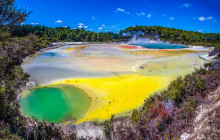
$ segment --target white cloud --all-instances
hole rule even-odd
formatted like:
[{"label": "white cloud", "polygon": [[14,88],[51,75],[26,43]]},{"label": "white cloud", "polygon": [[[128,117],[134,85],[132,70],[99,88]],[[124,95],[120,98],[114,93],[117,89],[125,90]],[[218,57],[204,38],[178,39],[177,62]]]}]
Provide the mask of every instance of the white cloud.
[{"label": "white cloud", "polygon": [[40,23],[30,23],[33,25],[38,25]]},{"label": "white cloud", "polygon": [[96,20],[98,19],[94,16],[92,16],[92,20]]},{"label": "white cloud", "polygon": [[103,27],[100,27],[97,29],[102,30],[103,30]]},{"label": "white cloud", "polygon": [[140,16],[144,16],[146,14],[143,12],[139,12],[141,13],[136,13],[136,15]]},{"label": "white cloud", "polygon": [[198,20],[203,21],[205,21],[205,17],[201,16],[203,17],[199,17]]},{"label": "white cloud", "polygon": [[54,22],[58,23],[62,23],[64,21],[58,20]]},{"label": "white cloud", "polygon": [[204,30],[197,30],[197,32],[202,32]]},{"label": "white cloud", "polygon": [[79,26],[83,26],[85,24],[81,23],[78,23]]},{"label": "white cloud", "polygon": [[168,16],[165,14],[163,14],[163,16]]},{"label": "white cloud", "polygon": [[173,17],[168,18],[171,20],[172,20],[176,19]]},{"label": "white cloud", "polygon": [[107,25],[103,24],[101,25],[104,27]]},{"label": "white cloud", "polygon": [[205,19],[210,20],[214,18],[215,17],[210,16]]},{"label": "white cloud", "polygon": [[187,3],[183,3],[180,7],[181,8],[188,8],[192,6],[192,5]]},{"label": "white cloud", "polygon": [[88,29],[86,30],[92,31],[94,29]]},{"label": "white cloud", "polygon": [[83,28],[83,26],[79,25],[78,28]]},{"label": "white cloud", "polygon": [[150,13],[147,15],[147,18],[153,17],[152,16]]},{"label": "white cloud", "polygon": [[121,8],[117,8],[115,11],[116,13],[120,12],[121,13],[130,14],[130,12],[126,11],[126,10]]},{"label": "white cloud", "polygon": [[214,17],[211,16],[207,17],[202,16],[197,18],[199,19],[197,20],[201,21],[210,20],[214,20]]},{"label": "white cloud", "polygon": [[84,26],[84,28],[88,28],[88,26]]}]

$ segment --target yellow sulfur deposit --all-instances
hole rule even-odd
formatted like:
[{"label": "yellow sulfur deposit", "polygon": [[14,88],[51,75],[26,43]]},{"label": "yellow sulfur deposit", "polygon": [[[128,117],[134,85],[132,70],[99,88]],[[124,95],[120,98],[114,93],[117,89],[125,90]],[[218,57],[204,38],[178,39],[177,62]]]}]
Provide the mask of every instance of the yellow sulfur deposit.
[{"label": "yellow sulfur deposit", "polygon": [[120,75],[112,77],[102,78],[87,78],[73,79],[61,81],[52,84],[70,84],[80,88],[87,92],[90,97],[91,95],[93,102],[90,108],[85,117],[78,121],[77,123],[82,123],[80,122],[86,121],[97,120],[102,121],[111,117],[111,115],[123,112],[129,111],[142,105],[145,99],[151,94],[159,90],[160,90],[168,85],[171,79],[167,77],[147,76],[141,76],[137,74],[129,74],[125,75]]}]

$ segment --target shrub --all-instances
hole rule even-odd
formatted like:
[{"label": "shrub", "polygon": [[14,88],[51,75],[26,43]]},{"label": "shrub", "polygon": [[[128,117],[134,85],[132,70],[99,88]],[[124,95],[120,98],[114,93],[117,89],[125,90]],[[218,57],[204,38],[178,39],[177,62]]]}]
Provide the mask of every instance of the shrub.
[{"label": "shrub", "polygon": [[172,82],[171,83],[168,88],[168,92],[166,92],[165,96],[167,99],[167,95],[175,104],[176,105],[178,105],[176,106],[180,105],[181,101],[182,102],[184,94],[185,94],[184,91],[184,83],[182,79],[182,77],[178,77],[177,79]]},{"label": "shrub", "polygon": [[191,118],[197,105],[197,100],[193,98],[189,98],[191,99],[188,99],[186,103],[183,105],[184,109],[186,112],[185,113],[187,114],[187,118],[189,115]]},{"label": "shrub", "polygon": [[103,129],[105,137],[107,138],[111,138],[110,137],[112,126],[111,127],[114,117],[114,115],[112,115],[110,120],[106,120],[104,123],[104,129]]},{"label": "shrub", "polygon": [[132,122],[138,123],[140,120],[141,115],[140,114],[137,109],[134,109],[132,113],[131,118]]},{"label": "shrub", "polygon": [[168,112],[163,105],[159,104],[160,105],[154,106],[154,107],[150,109],[152,118],[159,117],[161,119],[167,119],[168,117]]},{"label": "shrub", "polygon": [[5,94],[4,96],[5,89],[0,86],[0,118],[4,116],[5,116]]}]

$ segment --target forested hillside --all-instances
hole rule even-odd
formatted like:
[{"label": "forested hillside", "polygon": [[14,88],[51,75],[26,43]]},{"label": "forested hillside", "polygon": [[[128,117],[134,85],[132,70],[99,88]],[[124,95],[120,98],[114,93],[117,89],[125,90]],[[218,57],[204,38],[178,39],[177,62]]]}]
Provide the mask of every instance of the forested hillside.
[{"label": "forested hillside", "polygon": [[158,39],[172,43],[189,45],[212,46],[220,46],[220,34],[214,33],[203,33],[178,29],[172,28],[168,28],[160,26],[141,26],[129,27],[123,30],[121,30],[119,34],[111,32],[101,32],[99,33],[88,31],[82,28],[74,29],[69,28],[71,27],[60,27],[52,28],[44,26],[36,25],[37,26],[29,25],[20,25],[12,28],[11,27],[11,32],[12,36],[15,36],[19,37],[26,36],[30,33],[35,34],[40,37],[41,37],[42,40],[45,40],[53,42],[60,41],[74,41],[78,42],[82,41],[89,42],[98,42],[121,41],[126,42],[130,40],[130,39],[134,37],[141,38],[149,38],[157,40]]},{"label": "forested hillside", "polygon": [[44,26],[36,25],[38,26],[26,25],[22,25],[18,26],[15,26],[12,30],[11,28],[12,36],[17,36],[19,37],[26,36],[30,33],[36,34],[36,35],[40,37],[44,40],[47,40],[52,42],[61,41],[73,41],[80,42],[78,41],[93,42],[103,42],[116,41],[117,37],[118,39],[118,34],[112,32],[108,32],[104,33],[104,32],[99,33],[88,31],[84,31],[86,30],[82,28],[74,29],[70,29],[70,27],[60,27],[52,28]]},{"label": "forested hillside", "polygon": [[146,38],[159,39],[163,41],[167,41],[171,43],[183,44],[188,45],[192,45],[211,46],[220,46],[220,34],[214,33],[203,33],[191,31],[188,31],[179,29],[162,27],[163,26],[137,26],[133,27],[129,27],[125,29],[120,31],[119,35],[121,40],[125,40],[125,41],[130,39],[134,36],[136,36],[139,38]]}]

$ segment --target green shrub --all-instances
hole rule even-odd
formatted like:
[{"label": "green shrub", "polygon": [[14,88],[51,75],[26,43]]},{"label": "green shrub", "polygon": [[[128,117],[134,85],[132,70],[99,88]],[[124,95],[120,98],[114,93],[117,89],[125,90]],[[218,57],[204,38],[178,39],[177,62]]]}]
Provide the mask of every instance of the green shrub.
[{"label": "green shrub", "polygon": [[111,130],[112,125],[111,127],[114,117],[114,115],[112,115],[110,120],[106,120],[104,123],[104,129],[103,129],[105,137],[108,138],[110,138]]},{"label": "green shrub", "polygon": [[188,117],[188,116],[192,117],[193,114],[197,105],[197,100],[193,98],[189,98],[191,99],[188,99],[184,105],[183,104],[184,110],[187,112],[184,112],[186,116],[184,117]]},{"label": "green shrub", "polygon": [[167,96],[176,104],[174,105],[179,105],[183,99],[184,93],[184,81],[183,83],[182,77],[178,77],[175,81],[171,82],[171,83],[168,88],[168,91],[166,95]]},{"label": "green shrub", "polygon": [[141,117],[141,116],[137,109],[134,109],[132,113],[131,118],[132,122],[138,123]]},{"label": "green shrub", "polygon": [[5,89],[4,88],[0,86],[0,117],[6,116],[5,115],[5,94],[4,96]]}]

